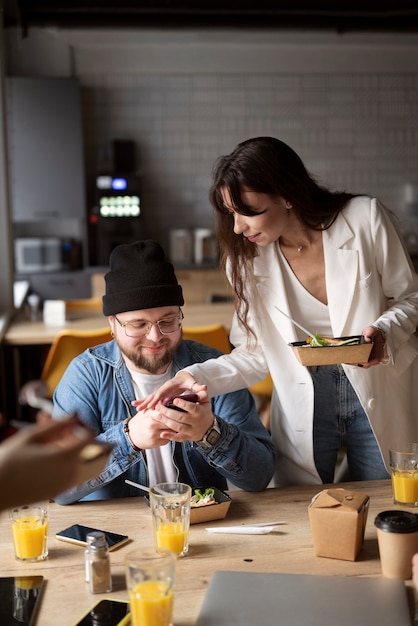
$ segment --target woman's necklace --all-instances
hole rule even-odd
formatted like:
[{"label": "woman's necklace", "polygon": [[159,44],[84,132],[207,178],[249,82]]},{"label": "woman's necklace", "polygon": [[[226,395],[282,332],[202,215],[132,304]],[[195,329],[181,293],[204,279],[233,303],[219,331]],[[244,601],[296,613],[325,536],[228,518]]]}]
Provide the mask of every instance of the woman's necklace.
[{"label": "woman's necklace", "polygon": [[281,238],[279,238],[277,244],[281,247],[282,245],[287,248],[291,248],[296,249],[297,252],[300,253],[304,250],[307,246],[308,245],[300,243],[298,244],[283,244],[283,241],[282,243]]}]

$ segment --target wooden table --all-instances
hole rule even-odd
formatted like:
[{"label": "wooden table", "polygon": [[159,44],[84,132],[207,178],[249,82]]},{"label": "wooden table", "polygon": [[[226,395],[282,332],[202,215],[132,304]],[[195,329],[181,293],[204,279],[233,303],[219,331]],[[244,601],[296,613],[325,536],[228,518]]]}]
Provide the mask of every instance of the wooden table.
[{"label": "wooden table", "polygon": [[[42,345],[51,344],[57,334],[63,329],[80,330],[93,330],[108,326],[107,318],[100,312],[86,310],[71,314],[71,318],[62,325],[53,326],[45,324],[42,320],[34,321],[19,319],[12,321],[5,333],[3,341],[5,345],[14,346]],[[183,307],[184,319],[184,326],[200,326],[217,323],[221,323],[230,329],[234,308],[233,303],[229,303],[193,304],[187,304]]]},{"label": "wooden table", "polygon": [[[210,524],[192,525],[190,531],[190,547],[188,556],[178,560],[175,597],[174,626],[194,626],[212,573],[216,570],[293,573],[301,574],[381,577],[381,572],[374,520],[378,512],[393,508],[390,480],[358,483],[346,483],[339,485],[366,493],[370,496],[370,506],[366,529],[364,546],[356,562],[314,557],[307,507],[312,497],[321,489],[317,485],[309,486],[268,489],[260,493],[253,493],[231,490],[232,504],[225,520],[213,521],[211,525],[234,525],[243,523],[281,520],[288,522],[269,535],[210,534],[204,528]],[[27,573],[44,575],[47,582],[37,623],[41,626],[70,626],[101,597],[112,597],[127,600],[123,559],[130,550],[153,544],[150,511],[142,497],[90,503],[82,503],[63,507],[54,503],[50,505],[49,555],[46,561],[36,564],[23,564],[14,559],[7,513],[0,514],[1,576],[12,576]],[[91,595],[84,580],[84,548],[57,541],[54,533],[73,524],[78,523],[127,534],[132,538],[132,542],[111,553],[111,562],[114,591],[110,594]],[[406,582],[412,610],[414,594],[411,580]]]}]

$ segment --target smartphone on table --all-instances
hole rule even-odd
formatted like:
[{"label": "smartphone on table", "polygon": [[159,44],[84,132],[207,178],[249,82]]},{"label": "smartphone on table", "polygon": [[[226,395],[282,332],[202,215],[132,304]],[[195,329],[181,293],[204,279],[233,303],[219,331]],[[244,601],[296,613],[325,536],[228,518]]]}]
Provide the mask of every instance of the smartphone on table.
[{"label": "smartphone on table", "polygon": [[128,602],[120,600],[108,599],[101,599],[93,606],[92,606],[86,614],[82,616],[80,620],[74,623],[73,626],[129,626],[131,623],[131,616]]},{"label": "smartphone on table", "polygon": [[103,532],[110,551],[114,550],[118,548],[129,541],[129,536],[113,532],[107,531],[78,524],[75,524],[63,530],[62,530],[55,535],[58,540],[64,541],[85,547],[87,544],[87,535],[92,532],[97,531]]},{"label": "smartphone on table", "polygon": [[183,412],[187,412],[179,407],[174,405],[173,401],[176,397],[186,401],[196,403],[200,400],[198,394],[192,393],[186,393],[180,395],[172,396],[163,398],[162,403],[163,405],[178,411]]}]

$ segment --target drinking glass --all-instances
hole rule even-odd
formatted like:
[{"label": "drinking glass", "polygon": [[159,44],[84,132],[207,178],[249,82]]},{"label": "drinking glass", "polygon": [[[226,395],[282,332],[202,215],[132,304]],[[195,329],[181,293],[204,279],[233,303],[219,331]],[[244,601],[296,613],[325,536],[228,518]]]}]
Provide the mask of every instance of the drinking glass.
[{"label": "drinking glass", "polygon": [[188,540],[190,520],[191,487],[187,484],[176,482],[169,483],[160,483],[155,485],[150,490],[150,500],[153,522],[155,544],[157,549],[169,549],[178,556],[185,556],[188,551]]},{"label": "drinking glass", "polygon": [[391,478],[394,503],[404,506],[418,506],[418,444],[414,443],[410,443],[405,446],[404,450],[389,450]]},{"label": "drinking glass", "polygon": [[174,585],[176,561],[176,555],[168,550],[154,550],[148,549],[134,551],[128,554],[125,560],[127,585],[133,626],[172,626],[172,621],[174,594]]},{"label": "drinking glass", "polygon": [[48,530],[48,502],[44,502],[16,507],[10,511],[11,526],[13,538],[13,542],[16,559],[21,561],[32,562],[40,561],[46,559],[48,554],[47,536]]}]

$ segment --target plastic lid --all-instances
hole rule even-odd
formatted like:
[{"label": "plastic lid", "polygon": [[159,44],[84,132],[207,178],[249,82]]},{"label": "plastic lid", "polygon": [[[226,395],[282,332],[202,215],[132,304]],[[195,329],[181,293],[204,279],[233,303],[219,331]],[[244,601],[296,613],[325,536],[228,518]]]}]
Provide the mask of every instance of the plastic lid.
[{"label": "plastic lid", "polygon": [[378,514],[374,522],[376,527],[381,530],[386,532],[403,533],[407,533],[418,532],[418,514],[400,510],[390,510],[388,511],[384,511]]}]

